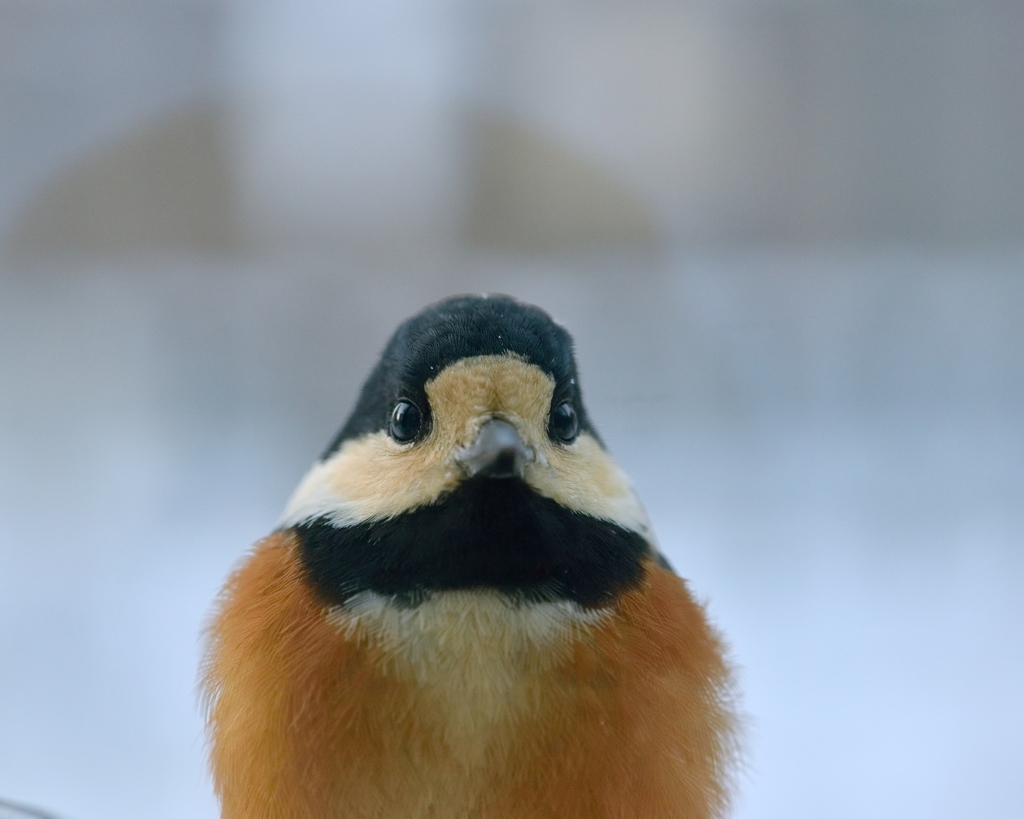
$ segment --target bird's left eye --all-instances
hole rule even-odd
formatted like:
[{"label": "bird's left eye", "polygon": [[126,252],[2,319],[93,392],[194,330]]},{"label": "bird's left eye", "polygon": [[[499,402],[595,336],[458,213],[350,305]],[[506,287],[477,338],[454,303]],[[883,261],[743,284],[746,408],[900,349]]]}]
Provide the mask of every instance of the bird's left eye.
[{"label": "bird's left eye", "polygon": [[551,413],[549,424],[550,434],[563,443],[572,443],[578,435],[579,427],[578,415],[570,402],[566,401],[559,404]]},{"label": "bird's left eye", "polygon": [[412,441],[419,434],[422,424],[422,415],[419,409],[412,402],[402,400],[395,405],[392,413],[389,426],[389,434],[395,440],[401,443]]}]

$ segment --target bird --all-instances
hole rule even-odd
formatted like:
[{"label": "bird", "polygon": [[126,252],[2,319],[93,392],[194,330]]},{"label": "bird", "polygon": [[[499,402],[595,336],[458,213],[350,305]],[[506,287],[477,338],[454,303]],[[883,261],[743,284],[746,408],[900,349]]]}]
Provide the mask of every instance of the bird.
[{"label": "bird", "polygon": [[737,756],[736,685],[726,645],[704,609],[661,554],[644,508],[625,473],[611,457],[583,405],[572,337],[543,310],[506,295],[466,295],[435,302],[401,324],[387,343],[341,430],[296,487],[274,532],[254,546],[225,584],[211,617],[202,672],[210,766],[224,819],[710,819],[728,812]]}]

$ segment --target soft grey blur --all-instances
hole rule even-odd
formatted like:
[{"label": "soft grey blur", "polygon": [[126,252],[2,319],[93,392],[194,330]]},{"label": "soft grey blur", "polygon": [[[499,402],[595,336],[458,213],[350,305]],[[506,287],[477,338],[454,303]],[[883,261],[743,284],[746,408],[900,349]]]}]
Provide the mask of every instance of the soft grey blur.
[{"label": "soft grey blur", "polygon": [[293,485],[341,423],[384,340],[402,317],[451,292],[504,291],[544,306],[575,334],[589,411],[645,499],[664,548],[730,640],[749,718],[736,817],[1022,817],[1024,809],[1024,178],[1024,4],[991,0],[735,0],[721,3],[636,0],[0,0],[0,798],[42,806],[68,819],[215,818],[195,688],[203,625],[221,582],[253,541],[270,531]]}]

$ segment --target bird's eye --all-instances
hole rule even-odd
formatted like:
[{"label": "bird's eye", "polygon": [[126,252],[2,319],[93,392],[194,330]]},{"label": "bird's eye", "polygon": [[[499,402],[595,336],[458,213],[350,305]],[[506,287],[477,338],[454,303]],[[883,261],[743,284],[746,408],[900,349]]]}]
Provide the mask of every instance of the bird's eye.
[{"label": "bird's eye", "polygon": [[396,404],[392,413],[389,426],[389,434],[395,440],[401,443],[412,441],[419,434],[422,424],[422,416],[420,411],[412,402],[402,400]]},{"label": "bird's eye", "polygon": [[566,444],[573,442],[578,435],[579,425],[577,413],[570,402],[566,401],[559,404],[551,413],[549,424],[550,433],[553,437]]}]

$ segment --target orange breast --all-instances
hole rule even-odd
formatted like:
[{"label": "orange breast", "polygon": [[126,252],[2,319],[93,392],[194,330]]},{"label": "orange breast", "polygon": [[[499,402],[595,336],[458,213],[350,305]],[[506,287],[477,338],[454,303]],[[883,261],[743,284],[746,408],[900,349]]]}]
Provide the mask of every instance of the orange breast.
[{"label": "orange breast", "polygon": [[468,720],[457,730],[459,702],[425,680],[398,673],[387,645],[341,629],[305,586],[293,537],[279,534],[265,540],[228,583],[211,634],[205,677],[213,775],[226,819],[580,819],[666,817],[701,819],[722,813],[734,749],[730,680],[719,640],[681,580],[651,563],[645,584],[623,596],[612,615],[579,634],[552,660],[507,683],[511,706],[496,709],[493,719]]}]

